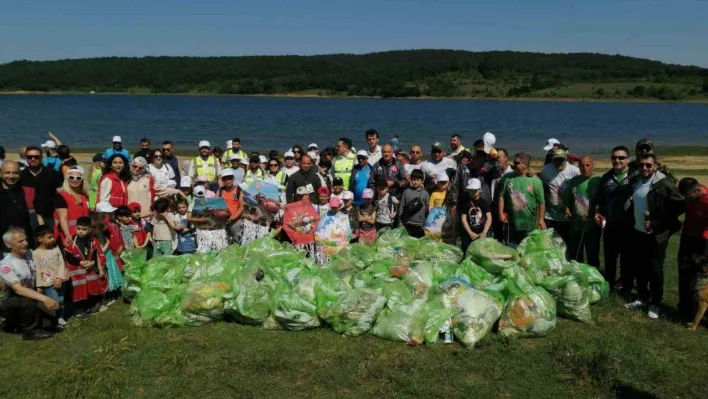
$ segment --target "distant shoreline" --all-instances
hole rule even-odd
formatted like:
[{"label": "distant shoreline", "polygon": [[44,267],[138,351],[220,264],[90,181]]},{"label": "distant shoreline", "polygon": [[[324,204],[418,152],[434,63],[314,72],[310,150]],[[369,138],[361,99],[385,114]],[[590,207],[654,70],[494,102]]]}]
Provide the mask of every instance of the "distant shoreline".
[{"label": "distant shoreline", "polygon": [[399,100],[444,100],[477,101],[485,100],[496,101],[545,102],[584,102],[619,103],[667,103],[708,104],[708,99],[678,100],[662,100],[650,98],[596,98],[546,97],[434,97],[430,96],[410,97],[394,97],[386,98],[378,96],[360,96],[326,95],[311,93],[267,94],[230,94],[208,93],[140,93],[118,92],[104,92],[92,93],[73,91],[56,91],[44,92],[22,91],[0,91],[0,95],[80,95],[84,96],[101,95],[144,96],[213,96],[236,97],[261,97],[284,98],[311,98],[334,99],[376,99]]}]

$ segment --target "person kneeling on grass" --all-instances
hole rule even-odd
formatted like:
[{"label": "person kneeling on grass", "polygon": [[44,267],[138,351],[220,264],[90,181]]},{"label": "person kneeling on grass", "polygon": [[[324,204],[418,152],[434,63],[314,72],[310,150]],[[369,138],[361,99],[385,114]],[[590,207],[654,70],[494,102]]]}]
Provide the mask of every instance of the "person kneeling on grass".
[{"label": "person kneeling on grass", "polygon": [[106,258],[99,240],[92,233],[92,223],[90,217],[82,217],[77,220],[76,227],[76,235],[72,236],[70,241],[64,249],[64,256],[73,286],[72,299],[77,309],[83,309],[82,313],[77,315],[77,318],[84,319],[101,310],[103,294],[107,291],[108,283],[105,270]]},{"label": "person kneeling on grass", "polygon": [[52,328],[56,323],[55,313],[61,307],[57,301],[35,290],[35,267],[24,230],[16,227],[10,227],[2,236],[4,244],[10,251],[0,262],[0,317],[5,318],[4,330],[13,333],[23,333],[23,340],[37,340],[50,338],[53,334],[49,331],[42,329],[44,320],[49,320]]},{"label": "person kneeling on grass", "polygon": [[405,190],[402,196],[399,211],[399,217],[401,222],[405,227],[410,236],[416,238],[422,238],[425,234],[423,227],[426,219],[427,211],[426,205],[429,201],[429,194],[423,188],[424,173],[420,170],[415,170],[411,172],[411,186]]},{"label": "person kneeling on grass", "polygon": [[481,189],[482,185],[479,179],[473,178],[468,181],[466,188],[469,195],[469,199],[463,202],[461,208],[462,222],[465,232],[461,236],[461,248],[465,254],[471,242],[481,238],[486,238],[492,223],[492,216],[489,202],[485,199],[481,197]]}]

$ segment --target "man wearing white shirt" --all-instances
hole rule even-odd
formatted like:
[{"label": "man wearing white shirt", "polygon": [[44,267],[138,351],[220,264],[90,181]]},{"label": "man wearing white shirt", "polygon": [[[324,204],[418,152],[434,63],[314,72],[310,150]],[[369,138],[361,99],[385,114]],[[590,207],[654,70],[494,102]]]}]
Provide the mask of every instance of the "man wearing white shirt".
[{"label": "man wearing white shirt", "polygon": [[369,164],[373,166],[380,160],[382,156],[381,147],[379,144],[379,133],[374,129],[370,129],[365,132],[365,136],[368,144],[368,160]]},{"label": "man wearing white shirt", "polygon": [[565,208],[566,206],[564,202],[565,192],[568,188],[569,181],[574,177],[580,175],[579,169],[575,166],[568,162],[568,154],[566,150],[559,148],[553,151],[551,163],[544,166],[539,175],[544,185],[546,208],[545,217],[547,227],[552,228],[563,238],[564,242],[569,242],[570,225],[570,221],[565,214]]},{"label": "man wearing white shirt", "polygon": [[431,157],[421,165],[421,169],[425,176],[426,189],[432,184],[436,183],[435,177],[443,173],[447,173],[448,169],[456,170],[457,166],[456,162],[450,158],[446,158],[441,144],[436,142],[432,147],[431,152]]},{"label": "man wearing white shirt", "polygon": [[300,169],[295,163],[295,153],[289,150],[284,154],[285,166],[282,170],[289,177]]},{"label": "man wearing white shirt", "polygon": [[411,146],[409,153],[409,162],[404,165],[404,169],[407,176],[410,177],[411,172],[417,169],[421,169],[423,162],[421,158],[422,156],[422,149],[419,145],[415,144]]}]

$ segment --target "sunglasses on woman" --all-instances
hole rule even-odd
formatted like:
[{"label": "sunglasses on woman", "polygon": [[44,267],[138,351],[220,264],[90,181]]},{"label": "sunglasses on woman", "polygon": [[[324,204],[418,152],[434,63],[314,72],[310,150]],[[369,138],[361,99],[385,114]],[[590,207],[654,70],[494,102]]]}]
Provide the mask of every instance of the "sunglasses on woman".
[{"label": "sunglasses on woman", "polygon": [[66,178],[70,181],[81,181],[83,180],[83,176],[71,176],[71,175]]},{"label": "sunglasses on woman", "polygon": [[276,164],[269,164],[270,167],[277,167],[280,165]]},{"label": "sunglasses on woman", "polygon": [[131,165],[132,169],[139,170],[145,169],[143,168],[145,167],[138,165],[132,165],[132,167]]},{"label": "sunglasses on woman", "polygon": [[161,159],[162,157],[162,155],[157,155],[157,154],[152,157],[155,159]]}]

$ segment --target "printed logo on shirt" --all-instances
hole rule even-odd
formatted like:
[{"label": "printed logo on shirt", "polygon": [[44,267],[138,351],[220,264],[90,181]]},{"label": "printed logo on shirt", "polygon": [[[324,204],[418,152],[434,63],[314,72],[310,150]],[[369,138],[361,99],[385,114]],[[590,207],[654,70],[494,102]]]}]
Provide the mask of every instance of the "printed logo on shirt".
[{"label": "printed logo on shirt", "polygon": [[11,270],[9,266],[3,266],[1,270],[3,274],[7,274],[10,273]]},{"label": "printed logo on shirt", "polygon": [[533,185],[531,184],[530,183],[527,187],[527,191],[529,192],[533,192]]}]

